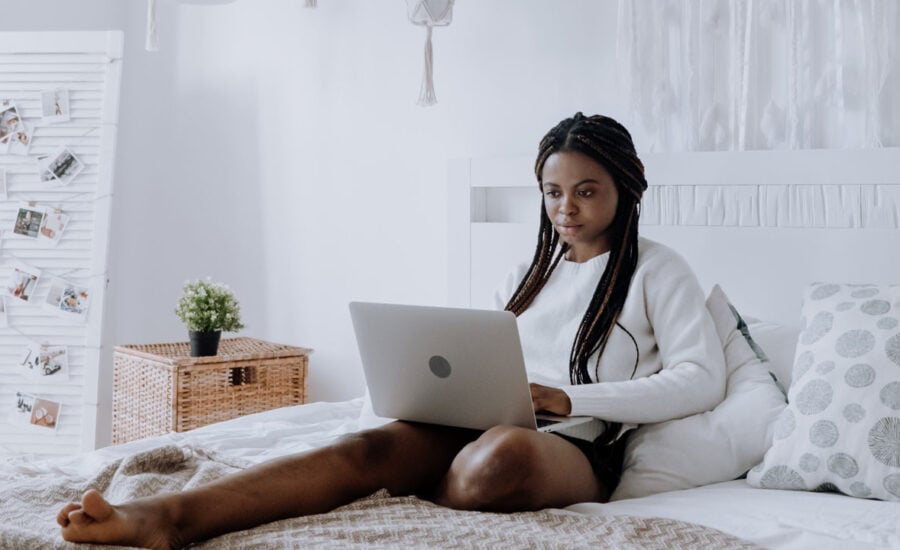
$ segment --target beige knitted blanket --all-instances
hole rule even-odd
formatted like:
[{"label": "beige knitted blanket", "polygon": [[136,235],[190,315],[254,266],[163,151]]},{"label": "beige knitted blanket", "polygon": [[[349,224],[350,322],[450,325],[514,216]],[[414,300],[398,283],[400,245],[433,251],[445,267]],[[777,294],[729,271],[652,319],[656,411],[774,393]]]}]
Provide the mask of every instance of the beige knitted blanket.
[{"label": "beige knitted blanket", "polygon": [[[719,531],[699,525],[668,519],[621,516],[592,516],[556,510],[503,514],[458,511],[441,507],[414,497],[392,497],[382,492],[325,514],[279,521],[248,530],[226,535],[195,546],[208,549],[371,548],[550,548],[568,549],[584,547],[626,549],[744,549],[757,547]],[[191,488],[232,472],[247,465],[171,444],[100,465],[93,473],[30,464],[21,458],[0,466],[0,549],[65,549],[94,547],[72,545],[62,540],[54,516],[64,503],[78,499],[87,488],[96,488],[114,503],[140,496]]]}]

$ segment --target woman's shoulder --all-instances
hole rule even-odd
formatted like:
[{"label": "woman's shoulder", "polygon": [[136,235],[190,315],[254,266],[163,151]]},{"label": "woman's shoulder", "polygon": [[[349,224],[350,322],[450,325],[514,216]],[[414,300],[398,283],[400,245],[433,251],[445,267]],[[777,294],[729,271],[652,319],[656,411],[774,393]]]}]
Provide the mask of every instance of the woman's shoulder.
[{"label": "woman's shoulder", "polygon": [[529,269],[531,262],[522,262],[511,269],[506,275],[494,292],[494,307],[501,310],[509,300]]},{"label": "woman's shoulder", "polygon": [[639,237],[638,248],[638,261],[637,270],[652,273],[656,273],[673,275],[682,273],[693,275],[693,271],[686,259],[678,252],[674,249],[666,245],[644,237]]},{"label": "woman's shoulder", "polygon": [[521,282],[531,265],[531,261],[523,261],[508,271],[503,281],[503,287],[506,288],[510,295],[515,288]]},{"label": "woman's shoulder", "polygon": [[684,258],[674,249],[666,245],[642,236],[638,237],[638,259],[639,263],[651,261],[656,262],[676,261],[685,262]]}]

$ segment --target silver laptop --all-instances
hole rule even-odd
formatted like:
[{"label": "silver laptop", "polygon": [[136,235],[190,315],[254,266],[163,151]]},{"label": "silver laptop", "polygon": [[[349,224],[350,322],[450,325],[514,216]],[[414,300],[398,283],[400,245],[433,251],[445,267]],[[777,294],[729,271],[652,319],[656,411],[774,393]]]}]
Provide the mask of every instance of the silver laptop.
[{"label": "silver laptop", "polygon": [[484,430],[499,425],[512,425],[544,431],[568,430],[578,425],[598,424],[593,417],[561,417],[534,413],[515,316],[511,312],[501,311],[353,302],[349,307],[374,412],[380,416],[405,420]]}]

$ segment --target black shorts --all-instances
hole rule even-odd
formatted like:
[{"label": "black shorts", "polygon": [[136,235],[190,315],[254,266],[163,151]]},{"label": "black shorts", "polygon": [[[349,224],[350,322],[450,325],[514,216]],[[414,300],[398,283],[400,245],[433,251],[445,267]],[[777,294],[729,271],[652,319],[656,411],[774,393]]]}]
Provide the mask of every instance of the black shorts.
[{"label": "black shorts", "polygon": [[576,446],[586,457],[590,463],[597,479],[607,491],[610,496],[620,483],[623,467],[625,450],[632,431],[628,430],[613,441],[608,441],[609,438],[602,435],[593,441],[588,441],[559,434],[555,434]]}]

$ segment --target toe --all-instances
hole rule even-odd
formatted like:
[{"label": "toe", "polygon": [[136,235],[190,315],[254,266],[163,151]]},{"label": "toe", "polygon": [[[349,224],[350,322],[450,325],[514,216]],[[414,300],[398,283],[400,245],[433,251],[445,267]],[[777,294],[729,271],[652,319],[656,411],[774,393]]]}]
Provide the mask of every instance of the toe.
[{"label": "toe", "polygon": [[93,518],[88,515],[81,509],[77,509],[69,513],[68,517],[68,521],[70,525],[77,526],[83,526],[93,522]]},{"label": "toe", "polygon": [[109,503],[98,491],[92,489],[83,494],[81,508],[85,514],[94,520],[103,521],[109,518],[113,512],[113,508]]},{"label": "toe", "polygon": [[60,526],[65,527],[69,524],[69,514],[74,511],[79,509],[82,505],[75,503],[69,503],[61,509],[57,516],[56,521]]}]

